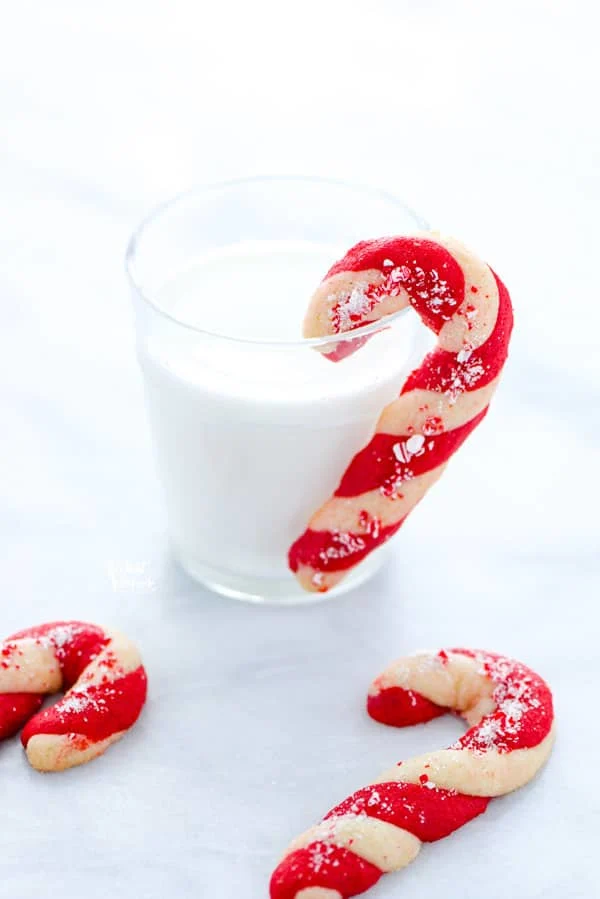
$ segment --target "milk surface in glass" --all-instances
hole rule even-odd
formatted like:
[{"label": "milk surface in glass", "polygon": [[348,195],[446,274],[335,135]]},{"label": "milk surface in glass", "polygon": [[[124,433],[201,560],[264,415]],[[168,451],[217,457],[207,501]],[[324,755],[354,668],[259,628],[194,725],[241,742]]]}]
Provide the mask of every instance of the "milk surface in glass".
[{"label": "milk surface in glass", "polygon": [[[157,304],[167,315],[157,317],[138,349],[145,376],[146,393],[160,476],[164,486],[172,544],[186,570],[226,592],[266,598],[282,595],[282,585],[288,582],[292,599],[294,582],[286,564],[288,547],[305,528],[312,513],[328,498],[353,455],[369,440],[381,409],[396,396],[414,358],[416,318],[410,313],[374,334],[361,349],[336,364],[301,339],[302,321],[310,296],[333,262],[343,254],[344,248],[306,242],[263,241],[237,244],[208,253],[164,283],[156,295]],[[347,583],[367,575],[372,558],[361,564]],[[188,326],[173,329],[169,315]]]}]

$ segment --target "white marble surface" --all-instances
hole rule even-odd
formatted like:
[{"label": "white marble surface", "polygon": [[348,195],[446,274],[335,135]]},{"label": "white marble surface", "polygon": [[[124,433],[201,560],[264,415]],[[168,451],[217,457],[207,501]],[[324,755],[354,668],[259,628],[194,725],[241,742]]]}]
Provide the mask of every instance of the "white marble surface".
[{"label": "white marble surface", "polygon": [[[600,799],[594,762],[600,740],[597,711],[598,653],[598,334],[597,211],[599,202],[596,36],[585,0],[482,3],[402,2],[273,4],[23,2],[4,8],[0,50],[0,301],[2,305],[1,576],[2,632],[61,616],[111,622],[139,640],[150,673],[150,700],[138,727],[100,761],[61,776],[41,776],[29,769],[16,740],[0,747],[3,816],[0,895],[18,899],[34,896],[259,899],[285,842],[390,762],[452,739],[460,726],[446,719],[406,733],[380,728],[363,714],[363,697],[371,677],[391,658],[417,647],[450,644],[483,645],[520,656],[546,676],[555,689],[559,726],[557,749],[541,778],[450,838],[428,848],[407,871],[381,880],[372,897],[586,899],[595,894]],[[129,231],[150,205],[191,183],[276,170],[331,174],[384,185],[404,196],[431,221],[477,245],[511,285],[518,323],[511,362],[492,413],[406,527],[396,560],[372,584],[337,602],[297,609],[249,608],[205,594],[177,570],[166,554],[164,517],[150,454],[121,258]]]}]

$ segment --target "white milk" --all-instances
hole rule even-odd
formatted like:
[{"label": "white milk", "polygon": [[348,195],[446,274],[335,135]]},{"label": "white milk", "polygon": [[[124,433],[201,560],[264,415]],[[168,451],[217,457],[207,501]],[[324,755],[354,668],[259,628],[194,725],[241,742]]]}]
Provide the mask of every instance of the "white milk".
[{"label": "white milk", "polygon": [[[204,258],[163,285],[156,303],[181,322],[238,340],[197,333],[157,314],[139,353],[146,380],[147,400],[174,548],[187,571],[225,592],[259,598],[292,599],[299,590],[287,568],[287,551],[306,526],[311,515],[334,490],[350,458],[369,440],[381,409],[398,393],[410,363],[414,363],[416,316],[403,314],[387,329],[373,336],[356,354],[334,364],[310,346],[280,342],[301,340],[302,317],[311,294],[341,250],[311,243],[280,243],[239,244]],[[279,343],[251,343],[260,339]]]}]

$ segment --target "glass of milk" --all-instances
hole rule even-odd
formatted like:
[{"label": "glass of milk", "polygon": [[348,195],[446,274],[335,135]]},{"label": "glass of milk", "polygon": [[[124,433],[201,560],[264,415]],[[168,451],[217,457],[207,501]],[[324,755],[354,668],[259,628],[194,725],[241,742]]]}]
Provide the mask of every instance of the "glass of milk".
[{"label": "glass of milk", "polygon": [[[135,302],[138,356],[143,376],[159,477],[163,486],[173,552],[190,576],[222,595],[256,601],[295,602],[323,597],[303,591],[287,567],[287,551],[314,513],[334,491],[347,464],[372,435],[379,413],[399,392],[406,376],[425,351],[424,330],[410,309],[349,335],[358,350],[336,363],[323,354],[341,340],[302,339],[302,322],[309,299],[331,265],[360,239],[413,232],[428,226],[390,194],[331,180],[295,177],[271,177],[240,180],[190,191],[151,213],[134,235],[127,251],[127,268]],[[327,598],[362,582],[378,569],[393,540],[359,564]]]}]

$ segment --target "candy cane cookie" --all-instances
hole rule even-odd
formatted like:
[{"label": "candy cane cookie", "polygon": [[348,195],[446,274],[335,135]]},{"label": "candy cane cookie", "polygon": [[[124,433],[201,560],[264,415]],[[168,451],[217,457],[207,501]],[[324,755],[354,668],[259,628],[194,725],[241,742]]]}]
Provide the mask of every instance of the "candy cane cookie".
[{"label": "candy cane cookie", "polygon": [[[129,639],[117,632],[78,621],[60,621],[22,630],[0,644],[0,738],[10,737],[25,724],[21,737],[30,764],[39,771],[58,771],[86,762],[100,755],[135,723],[145,702],[147,685],[146,674],[137,649]],[[45,695],[65,690],[65,696],[50,707],[39,711]]]},{"label": "candy cane cookie", "polygon": [[440,840],[485,811],[490,799],[517,789],[532,779],[548,758],[554,741],[554,717],[551,691],[541,677],[521,663],[490,652],[455,649],[431,653],[420,653],[394,663],[374,682],[369,693],[368,710],[373,719],[398,727],[427,721],[449,709],[464,717],[471,728],[449,748],[401,761],[368,786],[361,789],[331,810],[320,823],[294,841],[271,878],[270,899],[345,899],[363,892],[378,881],[382,874],[403,868],[417,856],[422,843]]},{"label": "candy cane cookie", "polygon": [[[490,267],[455,240],[430,233],[418,235],[360,242],[330,269],[309,304],[304,326],[305,337],[318,337],[345,333],[411,305],[428,327],[437,334],[437,346],[407,379],[399,396],[382,411],[371,440],[350,462],[333,496],[313,515],[306,530],[289,549],[288,562],[304,589],[325,593],[367,555],[390,538],[401,526],[410,512],[440,476],[450,458],[486,414],[507,355],[513,319],[509,293]],[[365,343],[364,337],[341,342],[326,353],[336,363]]]}]

